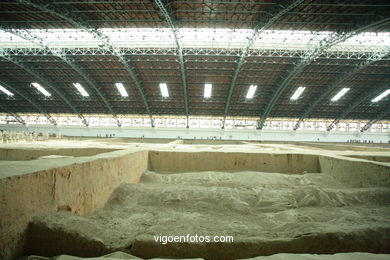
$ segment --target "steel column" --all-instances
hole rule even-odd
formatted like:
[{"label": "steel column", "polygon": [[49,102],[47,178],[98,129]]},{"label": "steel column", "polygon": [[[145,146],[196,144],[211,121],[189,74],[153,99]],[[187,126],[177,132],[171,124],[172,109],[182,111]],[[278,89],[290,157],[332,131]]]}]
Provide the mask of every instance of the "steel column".
[{"label": "steel column", "polygon": [[372,89],[369,89],[363,92],[357,99],[352,102],[354,103],[349,104],[347,108],[343,110],[343,112],[338,115],[331,124],[327,127],[327,131],[331,131],[339,122],[341,120],[345,119],[345,118],[352,110],[363,102],[367,100],[375,97],[387,89],[383,88],[390,85],[390,82],[386,82],[388,83],[382,85],[381,87]]},{"label": "steel column", "polygon": [[390,114],[390,104],[388,104],[384,110],[378,115],[367,123],[366,124],[360,131],[363,132],[368,130],[372,125],[378,121],[382,120],[383,118],[389,114]]},{"label": "steel column", "polygon": [[12,110],[10,109],[6,106],[4,104],[0,104],[0,109],[1,109],[12,116],[21,124],[26,125],[26,123],[18,114],[18,113],[10,111]]}]

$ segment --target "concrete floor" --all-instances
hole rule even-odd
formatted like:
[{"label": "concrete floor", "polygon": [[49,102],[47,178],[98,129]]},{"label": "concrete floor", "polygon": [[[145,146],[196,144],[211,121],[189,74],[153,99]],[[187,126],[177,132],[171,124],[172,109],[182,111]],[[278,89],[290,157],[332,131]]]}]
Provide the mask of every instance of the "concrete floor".
[{"label": "concrete floor", "polygon": [[[279,253],[325,253],[355,252],[390,253],[390,185],[390,146],[376,144],[272,143],[201,140],[160,140],[113,138],[82,139],[84,140],[51,140],[43,142],[1,144],[0,149],[0,228],[0,259],[14,259],[18,256],[31,253],[49,256],[66,253],[82,256],[96,256],[119,250],[145,258],[161,256],[188,257],[202,257],[206,259],[232,259]],[[174,244],[162,246],[151,241],[152,233],[184,232],[189,234],[206,232],[236,236],[234,244]]]}]

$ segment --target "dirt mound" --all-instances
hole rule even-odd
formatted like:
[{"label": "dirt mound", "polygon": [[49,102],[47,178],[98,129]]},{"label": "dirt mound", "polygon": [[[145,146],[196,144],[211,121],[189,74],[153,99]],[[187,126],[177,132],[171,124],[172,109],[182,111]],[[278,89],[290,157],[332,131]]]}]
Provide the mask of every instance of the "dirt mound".
[{"label": "dirt mound", "polygon": [[[281,253],[318,253],[325,254],[356,251],[378,253],[390,253],[390,189],[385,187],[369,188],[353,188],[338,182],[328,175],[315,173],[298,175],[256,172],[202,172],[171,174],[158,174],[149,172],[144,174],[139,184],[124,184],[116,189],[104,208],[87,217],[76,216],[66,212],[35,218],[31,224],[28,232],[27,253],[49,256],[68,254],[80,256],[96,256],[119,250],[144,258],[157,257],[199,257],[207,259],[231,259],[244,258]],[[187,236],[233,236],[234,243],[171,243],[163,244],[155,241],[155,236]]]}]

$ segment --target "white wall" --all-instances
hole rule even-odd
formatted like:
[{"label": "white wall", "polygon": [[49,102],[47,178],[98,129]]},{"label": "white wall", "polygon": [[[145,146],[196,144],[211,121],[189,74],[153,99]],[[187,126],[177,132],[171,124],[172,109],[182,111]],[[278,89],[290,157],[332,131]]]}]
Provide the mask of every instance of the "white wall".
[{"label": "white wall", "polygon": [[376,143],[388,143],[390,140],[390,133],[368,132],[361,133],[359,132],[340,132],[298,131],[274,130],[230,129],[197,129],[175,128],[148,128],[104,127],[67,126],[61,126],[57,127],[44,125],[25,126],[17,125],[8,125],[0,125],[0,130],[27,131],[54,133],[70,136],[80,136],[97,137],[97,135],[106,136],[106,134],[111,135],[115,134],[115,137],[152,138],[160,138],[205,139],[213,137],[225,140],[253,140],[276,141],[310,141],[333,142],[347,142],[347,140],[359,140],[362,142],[367,139]]}]

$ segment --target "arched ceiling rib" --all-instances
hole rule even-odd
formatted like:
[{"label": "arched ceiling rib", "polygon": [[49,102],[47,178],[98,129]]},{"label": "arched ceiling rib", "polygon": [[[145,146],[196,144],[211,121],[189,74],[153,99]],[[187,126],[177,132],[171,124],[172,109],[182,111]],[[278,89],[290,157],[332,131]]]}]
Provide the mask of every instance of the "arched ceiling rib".
[{"label": "arched ceiling rib", "polygon": [[263,113],[262,113],[258,128],[261,129],[263,128],[266,121],[274,106],[283,92],[294,78],[298,74],[308,65],[314,60],[318,57],[326,50],[338,43],[342,42],[362,32],[370,30],[384,25],[390,22],[390,17],[386,17],[367,25],[361,26],[351,31],[347,32],[334,32],[324,39],[321,40],[317,46],[313,49],[307,52],[304,58],[295,66],[288,72],[286,76],[281,79],[281,83],[277,87],[275,91],[270,100],[266,106]]},{"label": "arched ceiling rib", "polygon": [[62,91],[56,87],[55,86],[56,84],[51,82],[50,80],[45,77],[41,75],[31,67],[17,59],[13,57],[9,57],[3,56],[2,58],[7,60],[11,62],[20,67],[27,72],[32,75],[39,80],[39,82],[44,84],[47,86],[57,94],[72,110],[72,111],[78,115],[80,119],[82,119],[83,124],[87,126],[88,125],[88,121],[86,120],[84,116],[76,106],[72,100]]},{"label": "arched ceiling rib", "polygon": [[[83,68],[79,66],[73,61],[63,53],[61,49],[50,48],[47,44],[44,39],[43,39],[37,35],[31,33],[31,31],[20,29],[4,28],[0,28],[2,30],[13,34],[26,40],[30,41],[39,45],[49,52],[54,56],[58,57],[67,64],[81,76],[98,94],[108,109],[109,112],[116,118],[117,113],[115,112],[113,107],[110,102],[107,98],[105,94],[95,81]],[[118,119],[117,121],[117,125],[120,126]]]},{"label": "arched ceiling rib", "polygon": [[[64,94],[69,101],[56,106],[59,97],[55,92],[53,99],[43,101],[42,97],[31,93],[28,98],[34,97],[43,111],[51,114],[74,111],[82,111],[84,115],[102,114],[123,115],[146,115],[153,119],[165,116],[185,118],[214,116],[228,120],[238,117],[248,117],[261,119],[258,125],[263,126],[268,117],[297,119],[318,118],[335,120],[328,130],[340,120],[369,120],[383,112],[390,97],[374,104],[366,101],[390,86],[382,84],[390,79],[390,56],[374,59],[380,55],[380,47],[390,47],[389,3],[385,0],[367,2],[348,0],[336,3],[330,0],[264,1],[229,1],[133,0],[113,1],[109,0],[69,1],[18,0],[0,2],[0,28],[11,28],[30,43],[6,33],[0,33],[0,56],[14,59],[38,74]],[[20,93],[29,94],[28,86],[34,78],[12,64],[0,59],[0,78]],[[11,112],[35,112],[31,102],[17,98],[14,104],[7,100]],[[332,91],[339,86],[350,88],[349,92],[336,103],[326,102]],[[65,87],[79,81],[93,92],[90,98],[82,98],[74,89]],[[114,87],[115,82],[123,82],[130,95],[126,98],[121,97]],[[290,97],[299,85],[307,88],[298,101],[291,101]],[[212,98],[203,99],[203,88],[205,82],[213,84]],[[167,82],[170,96],[163,99],[158,86],[159,82]],[[244,98],[251,83],[259,86],[252,100]],[[390,114],[385,114],[382,119],[390,120]],[[69,102],[74,106],[72,110],[66,108]]]},{"label": "arched ceiling rib", "polygon": [[229,85],[229,89],[227,97],[225,104],[223,119],[222,128],[224,128],[226,118],[228,114],[229,107],[231,102],[232,95],[235,88],[238,76],[241,70],[246,58],[249,54],[250,49],[253,45],[257,37],[266,30],[270,28],[277,20],[288,12],[296,7],[301,4],[305,0],[296,0],[292,1],[285,1],[284,6],[279,6],[279,8],[274,8],[272,13],[267,14],[267,18],[260,21],[255,28],[252,35],[248,39],[244,47],[242,48],[241,53],[238,58],[238,60]]},{"label": "arched ceiling rib", "polygon": [[102,41],[103,46],[113,54],[118,57],[119,60],[125,68],[128,73],[133,80],[136,87],[137,88],[145,106],[147,113],[150,117],[152,126],[154,126],[153,119],[149,104],[148,102],[141,83],[135,70],[131,65],[129,61],[125,59],[118,49],[113,47],[108,36],[104,35],[103,33],[98,30],[93,28],[93,24],[84,24],[82,20],[81,16],[75,15],[71,9],[63,7],[61,8],[55,5],[36,1],[26,0],[19,0],[20,3],[26,4],[37,9],[44,11],[56,16],[60,17],[77,28],[82,29],[92,34],[96,38]]},{"label": "arched ceiling rib", "polygon": [[368,122],[366,124],[363,128],[362,126],[361,132],[367,131],[372,125],[378,121],[382,120],[386,116],[390,113],[390,104],[388,103],[385,109]]},{"label": "arched ceiling rib", "polygon": [[390,48],[385,48],[382,52],[376,53],[373,56],[366,60],[360,63],[355,66],[349,71],[345,73],[339,77],[333,82],[328,85],[317,98],[312,101],[307,109],[305,109],[305,112],[300,116],[298,121],[295,125],[293,130],[297,130],[305,118],[313,111],[316,106],[321,100],[327,96],[337,87],[344,81],[354,75],[371,65],[385,57],[389,55],[390,55]]},{"label": "arched ceiling rib", "polygon": [[25,92],[20,91],[16,88],[12,87],[8,84],[3,81],[0,81],[0,85],[4,87],[13,93],[15,93],[20,96],[28,102],[33,106],[42,114],[46,117],[51,124],[56,125],[57,125],[57,123],[55,119],[48,113],[44,107],[40,105],[38,101],[32,96]]},{"label": "arched ceiling rib", "polygon": [[380,94],[387,89],[385,88],[389,86],[390,86],[390,82],[387,82],[387,83],[377,89],[378,88],[370,89],[369,89],[364,92],[357,98],[344,110],[339,114],[327,128],[327,131],[331,131],[340,121],[341,120],[345,119],[345,117],[359,105],[368,99],[372,99]]},{"label": "arched ceiling rib", "polygon": [[0,104],[0,108],[4,111],[9,114],[13,117],[14,117],[16,121],[23,125],[26,125],[26,123],[24,119],[20,117],[21,116],[17,113],[12,111],[13,110],[4,104]]},{"label": "arched ceiling rib", "polygon": [[162,0],[154,0],[156,4],[160,9],[164,16],[169,26],[172,30],[172,33],[174,37],[175,43],[177,48],[177,52],[179,57],[180,71],[182,83],[185,109],[186,121],[186,125],[187,129],[189,126],[189,122],[188,118],[189,114],[188,97],[188,91],[187,80],[185,63],[183,50],[180,41],[177,28],[176,28],[172,14],[172,11],[169,11],[168,6],[169,5],[165,3],[164,4]]}]

